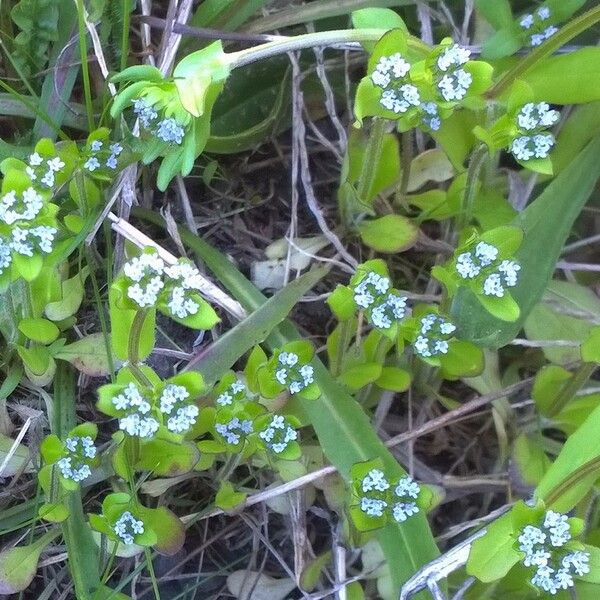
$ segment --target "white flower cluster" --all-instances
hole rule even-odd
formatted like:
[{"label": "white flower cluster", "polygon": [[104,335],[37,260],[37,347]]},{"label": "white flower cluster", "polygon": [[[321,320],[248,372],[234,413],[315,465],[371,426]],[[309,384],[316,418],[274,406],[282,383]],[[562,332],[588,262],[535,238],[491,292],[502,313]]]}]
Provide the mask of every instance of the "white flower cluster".
[{"label": "white flower cluster", "polygon": [[103,163],[108,168],[112,170],[116,169],[118,164],[118,156],[123,152],[123,146],[119,143],[113,143],[108,145],[108,150],[104,149],[104,143],[100,140],[93,140],[90,145],[90,154],[83,167],[92,173],[103,166]]},{"label": "white flower cluster", "polygon": [[413,501],[417,499],[420,492],[420,487],[418,483],[413,480],[410,476],[405,476],[399,480],[394,492],[395,496],[402,501],[395,502],[392,508],[392,517],[398,522],[404,522],[411,516],[419,512],[418,505]]},{"label": "white flower cluster", "polygon": [[55,184],[55,175],[65,167],[65,163],[58,156],[50,159],[44,159],[37,151],[29,156],[28,163],[25,170],[28,176],[32,182],[39,180],[40,184],[48,188],[52,188]]},{"label": "white flower cluster", "polygon": [[441,118],[440,118],[437,104],[434,102],[424,102],[421,106],[423,111],[422,122],[425,127],[433,131],[439,130],[441,126]]},{"label": "white flower cluster", "polygon": [[427,358],[447,353],[449,348],[448,340],[457,327],[442,317],[433,313],[430,313],[421,318],[421,325],[419,333],[414,343],[415,352],[422,357]]},{"label": "white flower cluster", "polygon": [[65,443],[68,454],[59,460],[56,463],[63,477],[78,482],[83,481],[91,475],[91,471],[88,462],[91,459],[95,458],[97,450],[91,437],[87,436],[82,437],[76,436],[66,438]]},{"label": "white flower cluster", "polygon": [[159,405],[159,409],[164,415],[171,415],[167,421],[167,429],[174,433],[186,433],[196,421],[199,413],[198,407],[194,404],[186,401],[189,397],[189,393],[185,387],[171,383],[166,385],[158,400]]},{"label": "white flower cluster", "polygon": [[529,37],[529,45],[533,47],[541,45],[547,39],[554,35],[559,29],[553,25],[547,25],[546,21],[550,18],[551,14],[549,8],[545,6],[541,6],[532,14],[525,14],[519,21],[521,28],[526,31]]},{"label": "white flower cluster", "polygon": [[369,272],[353,289],[355,303],[361,308],[366,310],[371,323],[376,327],[383,329],[389,329],[395,321],[399,321],[407,315],[407,298],[388,291],[391,285],[390,280],[374,272]]},{"label": "white flower cluster", "polygon": [[274,415],[270,423],[266,428],[259,432],[259,436],[274,453],[279,454],[283,452],[287,448],[289,443],[296,440],[298,436],[297,431],[286,422],[284,417],[280,415]]},{"label": "white flower cluster", "polygon": [[550,127],[557,123],[560,117],[560,112],[550,109],[549,104],[545,102],[535,103],[530,102],[524,105],[519,112],[517,116],[517,123],[521,130],[532,131]]},{"label": "white flower cluster", "polygon": [[122,392],[112,399],[112,403],[117,410],[125,411],[128,413],[123,417],[119,418],[119,428],[131,436],[143,438],[152,438],[159,428],[159,423],[153,416],[149,415],[151,408],[151,404],[142,394],[137,386],[133,383],[129,383]]},{"label": "white flower cluster", "polygon": [[380,99],[381,105],[388,110],[392,111],[397,114],[405,113],[410,109],[420,106],[421,102],[419,91],[416,86],[408,82],[404,79],[409,72],[411,65],[404,59],[400,53],[396,53],[390,56],[382,56],[376,65],[371,77],[373,84],[384,90]]},{"label": "white flower cluster", "polygon": [[521,136],[512,141],[510,148],[510,152],[519,160],[526,161],[535,158],[546,158],[549,154],[555,142],[553,134],[547,133],[539,133],[532,136]]},{"label": "white flower cluster", "polygon": [[134,544],[135,536],[144,533],[144,525],[142,521],[135,518],[130,511],[124,511],[114,526],[114,532],[124,544],[129,545]]},{"label": "white flower cluster", "polygon": [[298,365],[299,356],[292,352],[281,352],[278,357],[278,365],[275,374],[275,379],[282,385],[286,386],[291,394],[296,394],[314,382],[314,369],[310,364],[302,365]]},{"label": "white flower cluster", "polygon": [[[157,122],[152,132],[156,137],[165,142],[170,143],[181,144],[185,135],[185,129],[177,120],[171,117],[167,117]],[[134,106],[133,111],[138,117],[141,125],[146,129],[150,129],[158,118],[158,112],[141,97],[133,101]]]},{"label": "white flower cluster", "polygon": [[469,61],[470,55],[470,51],[455,44],[445,49],[438,58],[437,65],[442,74],[437,83],[438,89],[443,99],[448,102],[461,100],[466,96],[467,92],[473,81],[471,74],[462,67]]},{"label": "white flower cluster", "polygon": [[148,308],[156,305],[162,292],[167,295],[167,307],[171,315],[183,319],[200,311],[200,304],[190,297],[190,293],[198,291],[202,288],[202,278],[198,270],[191,264],[185,261],[178,262],[173,265],[167,266],[157,253],[144,253],[125,264],[123,270],[126,277],[134,283],[127,288],[127,296],[141,308]]},{"label": "white flower cluster", "polygon": [[473,251],[461,253],[456,259],[455,268],[461,278],[466,279],[474,279],[483,274],[485,278],[482,284],[482,290],[485,295],[490,296],[503,297],[507,288],[516,286],[518,279],[518,273],[521,268],[517,262],[510,260],[503,260],[495,266],[499,252],[495,246],[482,241],[475,246]]},{"label": "white flower cluster", "polygon": [[47,254],[53,251],[53,244],[58,231],[55,227],[40,225],[33,227],[27,229],[15,226],[11,231],[12,239],[9,245],[13,251],[24,256],[32,257],[36,249]]},{"label": "white flower cluster", "polygon": [[240,419],[239,417],[235,416],[225,423],[217,423],[215,426],[215,430],[225,439],[226,443],[237,446],[244,437],[254,432],[253,422],[249,419]]},{"label": "white flower cluster", "polygon": [[44,206],[43,196],[34,188],[30,186],[20,194],[20,198],[17,198],[17,194],[14,190],[6,193],[0,200],[0,220],[8,225],[12,225],[18,221],[30,221],[36,218]]},{"label": "white flower cluster", "polygon": [[393,503],[391,513],[393,518],[398,522],[406,521],[411,516],[419,512],[415,501],[420,493],[420,486],[410,476],[405,476],[400,479],[395,487],[391,498],[388,490],[392,486],[380,469],[371,469],[360,483],[361,492],[369,495],[360,497],[360,509],[370,517],[382,517],[390,503]]},{"label": "white flower cluster", "polygon": [[216,398],[216,403],[220,406],[227,406],[232,404],[235,400],[239,400],[246,397],[246,387],[244,383],[239,380],[236,380],[223,392]]},{"label": "white flower cluster", "polygon": [[201,291],[203,282],[200,272],[190,263],[185,261],[181,261],[173,265],[165,267],[165,273],[172,281],[172,287],[168,304],[169,309],[173,315],[183,319],[198,312],[200,305],[189,296],[189,291]]},{"label": "white flower cluster", "polygon": [[525,526],[518,538],[519,548],[525,555],[522,563],[527,567],[536,567],[536,572],[530,581],[533,585],[553,595],[562,589],[566,590],[574,586],[573,575],[583,576],[590,571],[589,562],[590,556],[588,552],[578,550],[569,552],[555,549],[563,548],[571,539],[570,526],[566,515],[551,510],[546,512],[541,527],[530,525]]},{"label": "white flower cluster", "polygon": [[558,111],[550,109],[548,104],[544,102],[525,104],[517,114],[516,123],[520,131],[520,135],[512,141],[509,150],[518,160],[526,161],[535,158],[547,158],[555,142],[554,136],[545,130],[558,122],[560,115]]},{"label": "white flower cluster", "polygon": [[164,262],[157,253],[143,253],[124,264],[123,271],[126,277],[135,284],[128,286],[127,293],[128,297],[136,303],[141,308],[147,308],[156,305],[159,293],[164,287],[163,275],[165,267]]}]

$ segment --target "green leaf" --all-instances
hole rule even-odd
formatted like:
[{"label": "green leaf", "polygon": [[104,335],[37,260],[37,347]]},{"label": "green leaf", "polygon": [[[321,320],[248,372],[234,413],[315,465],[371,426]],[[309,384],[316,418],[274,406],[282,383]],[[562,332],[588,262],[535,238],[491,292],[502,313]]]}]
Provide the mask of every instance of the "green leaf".
[{"label": "green leaf", "polygon": [[591,142],[570,165],[555,178],[534,201],[520,215],[514,224],[525,232],[524,240],[516,255],[521,267],[519,282],[516,287],[510,290],[521,311],[519,318],[513,323],[502,321],[489,314],[470,290],[461,288],[453,299],[449,316],[461,332],[461,337],[481,345],[497,348],[503,346],[514,338],[534,306],[539,300],[550,279],[564,243],[571,230],[572,225],[592,191],[600,170],[600,137]]},{"label": "green leaf", "polygon": [[[312,362],[315,370],[315,377],[322,394],[318,401],[301,401],[300,405],[313,426],[321,444],[324,453],[347,481],[352,465],[378,456],[382,458],[386,473],[393,479],[398,479],[406,473],[383,444],[373,429],[366,414],[357,402],[338,384],[334,381],[325,366],[315,357]],[[405,581],[420,567],[436,556],[438,552],[424,514],[420,512],[402,525],[391,524],[376,533],[389,564],[396,592]],[[192,248],[227,289],[250,311],[255,311],[269,301],[219,252],[184,228],[180,228],[179,232],[184,242]],[[301,337],[297,330],[289,323],[284,323],[272,332],[265,342],[270,348],[275,349]],[[146,220],[164,226],[164,221],[153,212],[135,209],[133,213]],[[424,505],[430,504],[425,494]]]},{"label": "green leaf", "polygon": [[230,72],[227,55],[224,53],[221,41],[216,41],[201,50],[187,55],[176,65],[173,74],[179,97],[184,108],[195,117],[199,117],[205,114],[205,100],[207,92],[211,83],[224,81]]},{"label": "green leaf", "polygon": [[418,235],[418,229],[408,218],[395,214],[391,214],[377,219],[367,220],[360,224],[358,228],[362,241],[371,248],[379,252],[386,253],[394,253],[403,251],[413,246],[417,239]]},{"label": "green leaf", "polygon": [[502,578],[520,560],[521,554],[514,547],[515,541],[513,527],[512,515],[509,513],[502,516],[490,524],[487,528],[486,534],[473,542],[466,567],[467,573],[484,582],[490,582]]},{"label": "green leaf", "polygon": [[377,386],[383,389],[398,392],[406,391],[409,387],[411,382],[411,376],[409,372],[403,369],[396,367],[388,367],[384,366],[381,370],[381,375],[375,382]]},{"label": "green leaf", "polygon": [[588,337],[584,341],[581,346],[581,357],[584,362],[600,363],[600,326],[595,326],[590,332]]},{"label": "green leaf", "polygon": [[334,314],[339,321],[345,321],[352,318],[356,312],[356,305],[354,301],[354,293],[349,287],[341,285],[337,285],[335,289],[331,294],[327,300],[327,303]]},{"label": "green leaf", "polygon": [[171,511],[164,507],[153,509],[141,507],[139,511],[142,519],[149,527],[156,536],[156,542],[153,543],[154,548],[160,553],[166,555],[171,556],[177,553],[182,547],[185,540],[185,530],[183,524],[177,516]]},{"label": "green leaf", "polygon": [[476,0],[477,11],[497,30],[512,25],[513,21],[512,9],[509,0]]},{"label": "green leaf", "polygon": [[89,272],[89,268],[85,267],[73,277],[62,282],[61,289],[61,299],[47,304],[44,310],[46,317],[52,321],[61,321],[75,314],[79,308],[83,300],[84,290],[84,284]]},{"label": "green leaf", "polygon": [[[400,15],[396,12],[388,8],[371,7],[358,10],[352,12],[352,24],[355,29],[398,29],[402,30],[407,34],[409,33],[406,25]],[[362,44],[368,52],[372,52],[376,44],[375,42],[363,42]]]},{"label": "green leaf", "polygon": [[580,49],[558,56],[548,57],[541,61],[522,78],[533,90],[536,101],[544,101],[554,104],[578,104],[600,100],[600,48],[589,47]]},{"label": "green leaf", "polygon": [[545,501],[548,507],[563,513],[572,509],[589,491],[598,478],[600,470],[600,437],[597,433],[600,429],[600,407],[597,407],[589,416],[581,426],[573,434],[569,436],[557,458],[548,470],[536,489],[535,496]]},{"label": "green leaf", "polygon": [[503,297],[489,296],[482,294],[478,294],[477,296],[480,302],[491,315],[503,321],[514,322],[519,318],[520,310],[518,305],[512,297],[510,293],[505,293]]},{"label": "green leaf", "polygon": [[242,492],[236,492],[232,484],[228,481],[222,481],[215,498],[215,505],[225,511],[228,511],[235,508],[244,502],[247,494]]},{"label": "green leaf", "polygon": [[34,578],[37,571],[38,563],[41,552],[57,535],[57,531],[50,531],[43,536],[31,545],[15,547],[4,551],[0,553],[0,594],[13,594],[21,591],[27,588]]},{"label": "green leaf", "polygon": [[564,368],[553,365],[547,365],[538,371],[534,383],[532,391],[532,397],[540,414],[547,416],[551,411],[554,400],[566,383],[572,378],[572,374]]},{"label": "green leaf", "polygon": [[60,331],[56,325],[50,321],[42,318],[33,318],[29,319],[24,319],[20,321],[18,327],[21,332],[30,340],[44,344],[50,344],[57,339],[60,334]]},{"label": "green leaf", "polygon": [[363,363],[352,367],[340,374],[337,380],[340,384],[347,386],[350,390],[355,391],[360,389],[365,386],[378,380],[382,373],[382,366],[377,363]]},{"label": "green leaf", "polygon": [[158,438],[156,438],[143,444],[140,457],[135,466],[136,470],[144,470],[151,471],[153,474],[163,476],[176,476],[190,472],[196,464],[200,458],[199,453],[195,445],[191,443],[176,443]]},{"label": "green leaf", "polygon": [[93,333],[63,347],[53,354],[54,358],[69,362],[81,372],[92,377],[100,377],[110,375],[110,364],[103,333]]},{"label": "green leaf", "polygon": [[523,483],[530,486],[534,486],[538,484],[544,475],[551,463],[549,459],[546,455],[538,437],[530,436],[521,433],[514,442],[513,451],[513,459],[518,469],[519,474]]},{"label": "green leaf", "polygon": [[442,371],[444,377],[452,379],[460,377],[473,377],[478,375],[483,371],[484,365],[484,359],[482,349],[475,345],[463,340],[454,340],[450,342],[447,354],[440,356]]}]

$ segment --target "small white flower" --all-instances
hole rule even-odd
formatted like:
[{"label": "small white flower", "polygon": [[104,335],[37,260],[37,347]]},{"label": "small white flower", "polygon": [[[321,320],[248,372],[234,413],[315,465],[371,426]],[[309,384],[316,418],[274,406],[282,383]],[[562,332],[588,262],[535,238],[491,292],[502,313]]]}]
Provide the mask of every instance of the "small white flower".
[{"label": "small white flower", "polygon": [[470,252],[466,252],[460,254],[457,258],[455,267],[460,276],[464,279],[469,279],[478,276],[482,268],[474,262],[472,256]]},{"label": "small white flower", "polygon": [[270,450],[277,454],[281,453],[288,447],[289,443],[296,440],[298,436],[296,430],[286,423],[284,417],[280,415],[274,415],[270,423],[266,428],[259,432],[259,436],[265,443]]},{"label": "small white flower", "polygon": [[100,161],[99,161],[97,157],[90,157],[84,164],[84,168],[85,168],[91,172],[92,172],[101,167]]},{"label": "small white flower", "polygon": [[546,540],[546,535],[540,528],[530,525],[526,525],[523,529],[518,538],[519,545],[519,549],[524,552],[529,553],[537,545],[543,545]]},{"label": "small white flower", "polygon": [[56,157],[47,161],[47,165],[50,170],[51,171],[56,173],[61,171],[64,168],[65,164],[60,158],[61,157]]},{"label": "small white flower", "polygon": [[409,476],[403,476],[399,481],[395,489],[395,495],[399,497],[407,496],[416,499],[420,492],[420,485]]},{"label": "small white flower", "polygon": [[547,566],[540,566],[531,580],[532,585],[539,587],[543,590],[548,592],[552,594],[556,593],[557,589],[553,579],[554,569]]},{"label": "small white flower", "polygon": [[125,511],[114,525],[114,532],[124,544],[129,545],[133,544],[135,540],[135,536],[145,532],[143,521],[136,519],[130,511]]},{"label": "small white flower", "polygon": [[541,6],[537,11],[537,13],[538,17],[542,20],[547,20],[550,16],[550,10],[549,8],[545,6]]},{"label": "small white flower", "polygon": [[278,382],[282,385],[285,385],[287,380],[287,371],[284,367],[283,369],[280,369],[275,372],[275,377]]},{"label": "small white flower", "polygon": [[297,354],[290,352],[281,352],[279,355],[278,360],[280,364],[285,365],[289,367],[292,367],[298,363],[299,358]]},{"label": "small white flower", "polygon": [[34,169],[30,166],[26,166],[26,170],[25,168],[26,173],[31,180],[31,181],[35,181],[37,180],[37,176]]},{"label": "small white flower", "polygon": [[519,22],[520,26],[524,29],[529,29],[533,26],[534,22],[534,18],[532,14],[526,14],[521,18]]},{"label": "small white flower", "polygon": [[40,180],[42,184],[49,188],[53,187],[55,183],[55,176],[53,171],[52,170],[48,170]]},{"label": "small white flower", "polygon": [[116,156],[111,154],[107,160],[106,161],[106,166],[111,169],[116,169],[118,165]]},{"label": "small white flower", "polygon": [[103,142],[99,140],[95,140],[91,142],[90,148],[92,152],[97,152],[101,150],[103,146]]},{"label": "small white flower", "polygon": [[226,392],[221,393],[216,399],[216,403],[220,406],[224,406],[231,405],[233,401],[233,399],[232,395]]},{"label": "small white flower", "polygon": [[554,580],[556,585],[558,589],[567,589],[574,586],[574,581],[572,576],[567,570],[563,569],[558,569],[555,576]]},{"label": "small white flower", "polygon": [[438,83],[438,88],[443,99],[449,102],[462,100],[466,95],[472,83],[472,75],[463,69],[458,69],[453,72],[447,73],[442,77]]},{"label": "small white flower", "polygon": [[456,330],[456,326],[442,317],[433,313],[431,313],[421,318],[420,336],[419,334],[413,345],[416,353],[425,358],[447,353],[449,349],[449,345],[446,339],[439,339],[440,336],[449,336]]},{"label": "small white flower", "polygon": [[485,280],[483,286],[483,292],[486,296],[490,296],[503,297],[505,292],[500,275],[496,273],[491,273]]},{"label": "small white flower", "polygon": [[523,562],[524,566],[536,566],[536,567],[548,565],[548,562],[551,557],[551,553],[543,548],[542,548],[527,552]]},{"label": "small white flower", "polygon": [[543,32],[544,39],[548,39],[549,38],[558,32],[558,28],[554,26],[548,26]]},{"label": "small white flower", "polygon": [[185,131],[181,125],[173,118],[166,118],[158,123],[155,133],[158,138],[167,143],[174,143],[178,145],[182,143]]},{"label": "small white flower", "polygon": [[147,103],[144,98],[139,98],[133,101],[134,106],[133,111],[137,115],[142,126],[146,128],[150,126],[151,122],[155,120],[158,116],[157,112],[150,106]]},{"label": "small white flower", "polygon": [[124,275],[134,283],[134,285],[130,285],[127,290],[127,296],[142,308],[144,308],[156,305],[159,294],[165,285],[162,276],[165,268],[164,261],[159,257],[157,253],[144,253],[138,257],[134,257],[123,266]]},{"label": "small white flower", "polygon": [[446,48],[442,54],[438,58],[437,63],[438,67],[441,71],[445,72],[452,67],[459,67],[465,64],[469,60],[471,51],[456,44],[453,45],[453,46]]},{"label": "small white flower", "polygon": [[10,243],[8,243],[5,239],[0,237],[0,274],[11,265],[12,261],[12,255]]},{"label": "small white flower", "polygon": [[240,380],[236,380],[230,386],[233,393],[233,394],[237,394],[242,392],[245,391],[246,387],[244,383]]},{"label": "small white flower", "polygon": [[78,482],[80,482],[88,478],[91,474],[90,466],[86,463],[86,459],[93,459],[96,455],[96,448],[91,437],[87,436],[81,437],[77,436],[69,437],[65,441],[65,446],[69,454],[56,462],[57,466],[60,470],[63,477]]},{"label": "small white flower", "polygon": [[188,404],[177,409],[174,415],[167,420],[167,429],[172,432],[181,434],[187,432],[196,422],[197,417],[199,413],[199,410],[197,406],[193,404]]},{"label": "small white flower", "polygon": [[169,414],[171,413],[176,404],[184,401],[189,397],[189,393],[185,387],[171,383],[166,385],[159,398],[159,409],[162,413]]},{"label": "small white flower", "polygon": [[304,385],[307,386],[314,382],[314,368],[310,365],[307,364],[302,366],[299,371],[301,376],[302,376]]},{"label": "small white flower", "polygon": [[29,156],[29,165],[33,166],[37,166],[41,165],[43,161],[43,158],[39,153],[35,152]]},{"label": "small white flower", "polygon": [[118,156],[122,153],[123,149],[123,146],[119,143],[114,143],[109,146],[110,151],[113,155]]},{"label": "small white flower", "polygon": [[543,33],[539,34],[535,34],[531,35],[530,40],[530,44],[533,48],[540,45],[545,41],[545,37]]},{"label": "small white flower", "polygon": [[137,413],[132,413],[123,418],[119,419],[119,428],[124,431],[132,437],[149,438],[153,437],[159,428],[159,424],[157,420],[152,417],[147,417],[141,416]]},{"label": "small white flower", "polygon": [[518,160],[525,161],[529,160],[535,156],[533,138],[529,136],[520,136],[511,142],[510,151]]},{"label": "small white flower", "polygon": [[441,126],[441,119],[439,115],[437,104],[434,102],[425,102],[420,105],[424,113],[422,120],[423,124],[427,127],[433,131],[439,130]]},{"label": "small white flower", "polygon": [[365,497],[361,498],[360,509],[365,513],[370,516],[375,517],[379,517],[383,516],[385,508],[387,507],[387,503],[384,500],[372,498]]},{"label": "small white flower", "polygon": [[590,554],[585,551],[573,551],[562,558],[562,564],[564,568],[569,569],[572,567],[574,571],[577,575],[582,576],[590,572],[589,562],[590,558]]},{"label": "small white flower", "polygon": [[5,222],[7,225],[11,225],[17,221],[22,220],[33,220],[41,211],[44,205],[43,198],[32,186],[22,192],[20,202],[17,198],[15,191],[11,191],[5,194],[0,200],[0,220]]},{"label": "small white flower", "polygon": [[171,291],[170,298],[167,305],[171,314],[181,319],[184,319],[189,316],[197,314],[200,307],[199,304],[190,298],[186,298],[186,292],[183,287],[175,286]]},{"label": "small white flower", "polygon": [[363,479],[361,483],[362,491],[367,492],[374,490],[382,492],[386,491],[390,486],[390,484],[387,480],[384,473],[378,469],[371,469]]},{"label": "small white flower", "polygon": [[551,546],[558,547],[562,546],[571,539],[570,528],[567,515],[562,514],[551,510],[549,510],[545,516],[543,527],[548,530]]},{"label": "small white flower", "polygon": [[391,83],[394,78],[396,80],[405,77],[409,70],[411,65],[404,59],[400,53],[396,53],[388,57],[383,56],[379,60],[371,77],[374,84],[380,87],[385,88]]},{"label": "small white flower", "polygon": [[407,520],[410,516],[417,514],[419,510],[415,502],[398,502],[393,505],[392,510],[392,515],[394,519],[398,522],[403,522]]},{"label": "small white flower", "polygon": [[536,135],[533,137],[534,153],[535,158],[546,158],[549,154],[551,149],[554,145],[555,141],[553,135],[548,133],[542,133]]}]

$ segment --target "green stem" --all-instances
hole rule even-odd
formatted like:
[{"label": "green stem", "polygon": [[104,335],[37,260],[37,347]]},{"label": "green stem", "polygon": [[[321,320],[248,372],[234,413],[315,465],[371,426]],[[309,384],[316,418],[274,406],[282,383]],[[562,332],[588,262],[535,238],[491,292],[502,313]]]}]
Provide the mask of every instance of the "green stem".
[{"label": "green stem", "polygon": [[374,117],[365,152],[357,189],[357,195],[361,203],[367,205],[369,202],[369,193],[377,172],[375,165],[378,165],[381,157],[385,132],[386,120]]},{"label": "green stem", "polygon": [[153,566],[152,560],[152,556],[150,551],[148,547],[144,548],[144,552],[148,569],[152,583],[154,593],[156,600],[160,600],[160,594]]},{"label": "green stem", "polygon": [[133,374],[143,386],[152,387],[152,384],[140,368],[139,350],[141,335],[145,320],[148,314],[148,310],[141,310],[136,312],[132,325],[128,341],[128,365]]},{"label": "green stem", "polygon": [[339,350],[334,364],[330,366],[331,373],[335,377],[341,373],[345,353],[349,345],[353,330],[352,326],[352,320],[350,319],[340,323],[339,326],[340,330],[339,341]]},{"label": "green stem", "polygon": [[[75,595],[78,600],[91,600],[95,591],[100,585],[98,550],[85,519],[80,491],[75,491],[66,496],[65,503],[70,514],[62,524],[62,532],[68,555],[68,563],[75,590]],[[76,399],[75,395],[76,383],[75,374],[72,368],[67,362],[58,361],[54,384],[54,400],[55,404],[53,432],[63,439],[74,426],[76,421],[75,406]]]},{"label": "green stem", "polygon": [[461,211],[458,220],[458,229],[460,230],[470,224],[472,217],[475,198],[478,187],[477,185],[480,173],[487,155],[487,146],[484,144],[480,144],[474,150],[470,160],[467,173],[465,189],[463,197]]},{"label": "green stem", "polygon": [[[229,54],[229,66],[233,69],[247,65],[257,61],[294,51],[313,48],[317,46],[329,46],[351,42],[376,42],[389,31],[384,29],[351,29],[347,30],[336,30],[311,33],[266,43],[234,53]],[[430,48],[417,38],[409,36],[407,41],[411,48],[425,54]]]},{"label": "green stem", "polygon": [[79,29],[79,42],[80,56],[82,71],[88,126],[90,132],[95,130],[94,117],[89,69],[87,57],[87,47],[86,38],[87,36],[85,22],[85,8],[83,0],[77,0],[78,21]]},{"label": "green stem", "polygon": [[121,44],[121,49],[120,70],[123,71],[127,67],[127,63],[129,48],[129,37],[131,0],[122,0],[123,22],[123,26]]},{"label": "green stem", "polygon": [[598,366],[596,363],[583,363],[575,372],[573,376],[558,393],[547,412],[547,416],[551,417],[557,415],[586,383]]},{"label": "green stem", "polygon": [[494,98],[500,95],[517,79],[521,77],[543,59],[550,55],[572,39],[595,24],[600,21],[600,7],[599,5],[566,24],[555,34],[535,49],[527,56],[516,63],[514,67],[507,72],[487,93],[488,98]]}]

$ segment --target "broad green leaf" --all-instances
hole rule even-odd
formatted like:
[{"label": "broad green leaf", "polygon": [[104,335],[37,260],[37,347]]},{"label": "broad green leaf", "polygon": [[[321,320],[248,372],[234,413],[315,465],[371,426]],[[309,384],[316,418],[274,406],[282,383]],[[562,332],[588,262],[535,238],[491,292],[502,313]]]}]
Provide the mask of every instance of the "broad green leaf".
[{"label": "broad green leaf", "polygon": [[[349,480],[350,470],[353,464],[378,457],[382,458],[386,472],[393,479],[398,479],[406,473],[383,444],[373,429],[366,414],[360,406],[340,385],[335,382],[323,364],[316,358],[312,361],[315,371],[315,379],[321,391],[321,396],[318,401],[301,401],[300,405],[310,421],[319,439],[324,453],[345,479]],[[391,524],[376,533],[389,564],[396,593],[404,581],[411,577],[417,569],[439,554],[423,511],[401,525]],[[192,248],[218,277],[227,290],[250,311],[256,311],[268,301],[223,255],[200,238],[181,227],[180,234],[184,242]],[[274,330],[264,343],[273,349],[300,338],[298,331],[289,323],[284,323]],[[164,221],[153,212],[136,209],[134,213],[146,220],[164,226]],[[425,506],[429,503],[425,497]]]},{"label": "broad green leaf", "polygon": [[156,438],[149,441],[142,446],[141,455],[135,466],[136,470],[142,470],[151,471],[153,474],[163,476],[177,476],[191,471],[200,458],[199,453],[195,445],[191,443],[176,443]]},{"label": "broad green leaf", "polygon": [[557,458],[548,470],[536,489],[535,496],[548,502],[548,507],[564,513],[572,509],[588,492],[598,478],[600,471],[600,437],[598,433],[600,429],[600,407],[598,407],[589,416],[581,426],[573,434],[569,436]]},{"label": "broad green leaf", "polygon": [[[358,10],[352,12],[352,24],[355,29],[400,29],[408,33],[406,25],[400,15],[396,12],[387,8],[372,7]],[[363,42],[364,47],[368,52],[372,52],[376,42]]]},{"label": "broad green leaf", "polygon": [[381,375],[375,382],[377,386],[383,389],[398,392],[406,391],[410,385],[411,381],[411,376],[409,372],[398,367],[384,366],[381,370]]},{"label": "broad green leaf", "polygon": [[228,481],[222,481],[215,498],[215,506],[216,506],[226,511],[233,509],[243,503],[247,495],[247,494],[240,492],[236,492],[232,484]]},{"label": "broad green leaf", "polygon": [[13,594],[21,591],[27,588],[32,581],[36,574],[40,555],[42,551],[57,535],[57,531],[50,531],[43,536],[31,545],[14,547],[0,553],[0,594]]},{"label": "broad green leaf", "polygon": [[591,330],[581,346],[581,357],[584,362],[589,362],[600,363],[600,327],[596,326]]},{"label": "broad green leaf", "polygon": [[19,322],[19,330],[29,339],[44,344],[50,344],[57,339],[60,334],[59,328],[52,322],[42,318],[33,318],[29,319],[24,319]]},{"label": "broad green leaf", "polygon": [[345,321],[352,318],[356,312],[357,308],[354,299],[354,294],[352,290],[346,286],[338,285],[328,298],[327,303],[334,314],[339,321]]},{"label": "broad green leaf", "polygon": [[86,266],[78,273],[73,277],[62,282],[61,290],[62,292],[61,299],[47,304],[44,310],[46,317],[52,321],[61,321],[76,313],[83,299],[84,291],[84,284],[90,269]]},{"label": "broad green leaf", "polygon": [[580,49],[558,56],[549,57],[541,61],[522,78],[534,90],[535,101],[544,101],[555,104],[578,104],[600,100],[600,48],[589,47]]},{"label": "broad green leaf", "polygon": [[467,573],[484,582],[490,582],[502,578],[520,560],[521,554],[514,547],[515,541],[513,527],[512,515],[509,513],[502,516],[490,524],[487,528],[486,534],[473,542],[466,567]]},{"label": "broad green leaf", "polygon": [[376,219],[366,220],[358,226],[358,230],[363,243],[376,251],[384,253],[394,253],[403,251],[413,246],[417,239],[418,235],[418,228],[407,218],[403,216],[395,214],[391,214]]},{"label": "broad green leaf", "polygon": [[185,540],[185,532],[183,524],[176,515],[165,507],[161,507],[154,509],[150,509],[144,507],[140,509],[140,515],[145,523],[153,531],[156,536],[156,542],[152,543],[154,547],[159,553],[171,556],[177,553],[182,547]]},{"label": "broad green leaf", "polygon": [[102,333],[93,333],[63,347],[57,352],[53,354],[54,358],[69,362],[81,372],[93,377],[100,377],[110,375],[110,363],[104,336]]},{"label": "broad green leaf", "polygon": [[346,386],[350,389],[354,391],[358,390],[365,386],[378,380],[382,373],[382,366],[378,363],[363,363],[352,367],[347,370],[342,372],[337,379],[339,383]]},{"label": "broad green leaf", "polygon": [[532,391],[532,397],[536,404],[538,411],[543,415],[548,415],[551,411],[552,403],[567,381],[572,378],[572,374],[562,367],[554,365],[546,365],[537,373]]},{"label": "broad green leaf", "polygon": [[522,434],[514,441],[513,452],[513,458],[523,483],[530,486],[534,486],[538,484],[547,470],[551,463],[544,450],[539,438]]},{"label": "broad green leaf", "polygon": [[572,225],[592,191],[600,171],[600,137],[590,143],[566,169],[562,171],[520,215],[513,224],[523,229],[525,235],[523,243],[515,255],[521,266],[519,282],[515,288],[511,288],[511,294],[520,308],[520,317],[513,323],[502,321],[487,313],[474,294],[462,287],[453,300],[450,312],[453,321],[461,332],[461,337],[481,345],[498,348],[512,340],[535,305],[540,299],[550,279],[564,243],[571,230]]}]

